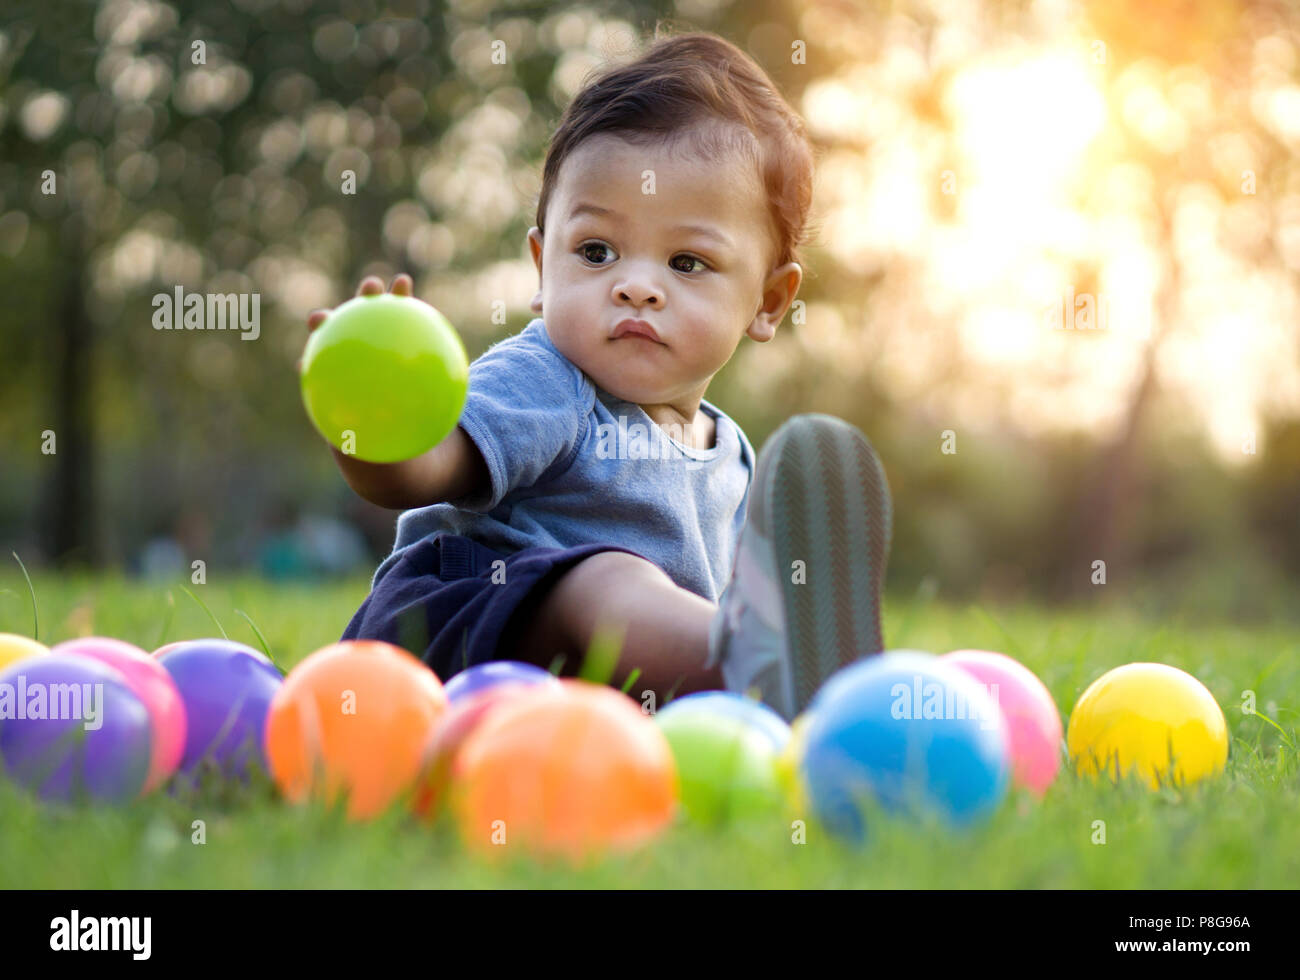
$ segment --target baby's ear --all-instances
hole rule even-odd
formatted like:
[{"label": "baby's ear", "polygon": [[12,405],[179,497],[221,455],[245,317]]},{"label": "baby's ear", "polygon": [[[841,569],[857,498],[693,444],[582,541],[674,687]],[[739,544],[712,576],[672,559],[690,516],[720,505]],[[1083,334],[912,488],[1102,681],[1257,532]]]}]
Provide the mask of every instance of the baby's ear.
[{"label": "baby's ear", "polygon": [[752,339],[758,342],[767,342],[773,339],[779,321],[774,321],[760,314],[751,322],[746,334]]},{"label": "baby's ear", "polygon": [[776,269],[769,275],[764,285],[762,303],[746,332],[751,338],[760,342],[770,341],[774,336],[777,328],[794,301],[802,281],[802,268],[796,263],[790,262]]},{"label": "baby's ear", "polygon": [[534,225],[528,232],[526,238],[532,256],[540,277],[543,254],[543,233]]},{"label": "baby's ear", "polygon": [[539,288],[531,301],[530,308],[535,314],[542,315],[542,293],[540,284],[542,275],[543,243],[542,232],[534,225],[527,234],[527,240],[531,254],[538,272],[539,282]]}]

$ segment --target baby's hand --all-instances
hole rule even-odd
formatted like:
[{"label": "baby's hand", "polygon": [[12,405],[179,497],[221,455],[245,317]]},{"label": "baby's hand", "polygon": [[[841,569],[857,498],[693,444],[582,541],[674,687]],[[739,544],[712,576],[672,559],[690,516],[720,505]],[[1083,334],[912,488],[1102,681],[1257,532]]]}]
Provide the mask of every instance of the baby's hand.
[{"label": "baby's hand", "polygon": [[[370,463],[341,452],[337,447],[325,440],[343,476],[358,495],[378,506],[398,510],[412,509],[483,493],[491,488],[491,476],[481,453],[462,428],[456,425],[444,440],[421,456],[393,463]],[[413,281],[409,275],[399,274],[392,281],[390,291],[394,296],[411,297],[413,292]],[[384,293],[382,278],[371,276],[360,282],[357,296],[375,296]],[[325,321],[331,311],[323,309],[310,312],[307,322],[309,335]],[[301,375],[302,357],[297,361],[297,371]]]},{"label": "baby's hand", "polygon": [[[359,284],[356,296],[370,296],[382,294],[384,290],[382,279],[377,276],[368,276]],[[393,295],[410,297],[413,292],[413,279],[404,273],[394,277],[389,290]],[[310,313],[307,322],[309,335],[323,323],[331,311],[330,309],[318,309]],[[296,362],[296,370],[300,375],[302,368],[302,357]]]}]

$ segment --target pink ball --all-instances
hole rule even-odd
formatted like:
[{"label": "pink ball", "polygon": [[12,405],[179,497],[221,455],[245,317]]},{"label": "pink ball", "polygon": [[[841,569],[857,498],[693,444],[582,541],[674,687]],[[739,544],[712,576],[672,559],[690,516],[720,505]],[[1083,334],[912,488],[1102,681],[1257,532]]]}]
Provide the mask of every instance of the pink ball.
[{"label": "pink ball", "polygon": [[166,669],[158,660],[133,645],[112,638],[88,637],[59,643],[52,651],[90,657],[120,671],[130,688],[148,709],[153,734],[149,770],[140,795],[147,794],[167,780],[177,770],[186,741],[187,721],[184,705],[179,692]]},{"label": "pink ball", "polygon": [[1034,673],[1014,659],[1001,653],[977,650],[959,650],[944,655],[940,658],[960,668],[983,684],[998,703],[1008,724],[1013,771],[1013,782],[1041,796],[1055,779],[1061,764],[1062,720],[1049,691]]}]

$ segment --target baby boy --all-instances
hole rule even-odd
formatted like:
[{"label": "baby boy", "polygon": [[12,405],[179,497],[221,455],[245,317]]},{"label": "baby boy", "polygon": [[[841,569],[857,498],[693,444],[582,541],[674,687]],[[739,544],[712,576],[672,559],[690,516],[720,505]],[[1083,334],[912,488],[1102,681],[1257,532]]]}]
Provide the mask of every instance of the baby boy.
[{"label": "baby boy", "polygon": [[[881,649],[879,598],[891,527],[889,494],[878,459],[859,430],[829,415],[795,415],[771,436],[757,459],[742,429],[703,395],[743,341],[768,343],[796,297],[803,276],[797,253],[810,209],[813,157],[802,122],[751,58],[715,34],[693,33],[658,39],[634,60],[603,69],[570,103],[548,148],[535,223],[526,238],[541,281],[526,329],[492,346],[471,365],[468,397],[457,428],[428,454],[399,464],[371,464],[333,450],[344,477],[357,493],[381,506],[402,510],[394,546],[342,638],[387,640],[419,654],[442,679],[489,660],[519,660],[576,674],[598,633],[622,639],[610,684],[622,688],[635,670],[634,697],[652,690],[660,703],[675,694],[718,688],[755,693],[789,720],[804,708],[829,672]],[[391,291],[410,296],[413,282],[403,274]],[[370,277],[359,294],[382,293],[383,281]]]}]

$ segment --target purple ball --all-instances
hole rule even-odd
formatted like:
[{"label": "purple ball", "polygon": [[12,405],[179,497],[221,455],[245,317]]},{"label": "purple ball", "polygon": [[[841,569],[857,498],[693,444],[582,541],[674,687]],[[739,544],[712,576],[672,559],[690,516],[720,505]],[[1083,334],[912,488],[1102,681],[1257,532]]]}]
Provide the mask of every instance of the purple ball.
[{"label": "purple ball", "polygon": [[81,655],[53,654],[44,657],[24,659],[0,673],[0,759],[7,774],[45,799],[67,801],[85,797],[106,801],[125,801],[139,794],[149,770],[152,734],[149,712],[118,670]]},{"label": "purple ball", "polygon": [[159,657],[179,690],[186,709],[188,725],[186,743],[178,771],[191,776],[204,760],[212,760],[226,776],[240,776],[253,761],[264,771],[268,770],[263,741],[270,702],[284,679],[277,668],[261,653],[235,641],[209,639],[192,641],[175,646]]},{"label": "purple ball", "polygon": [[539,684],[557,684],[557,678],[546,670],[531,664],[508,660],[483,663],[460,672],[448,680],[444,688],[448,698],[452,702],[477,692],[506,683]]}]

